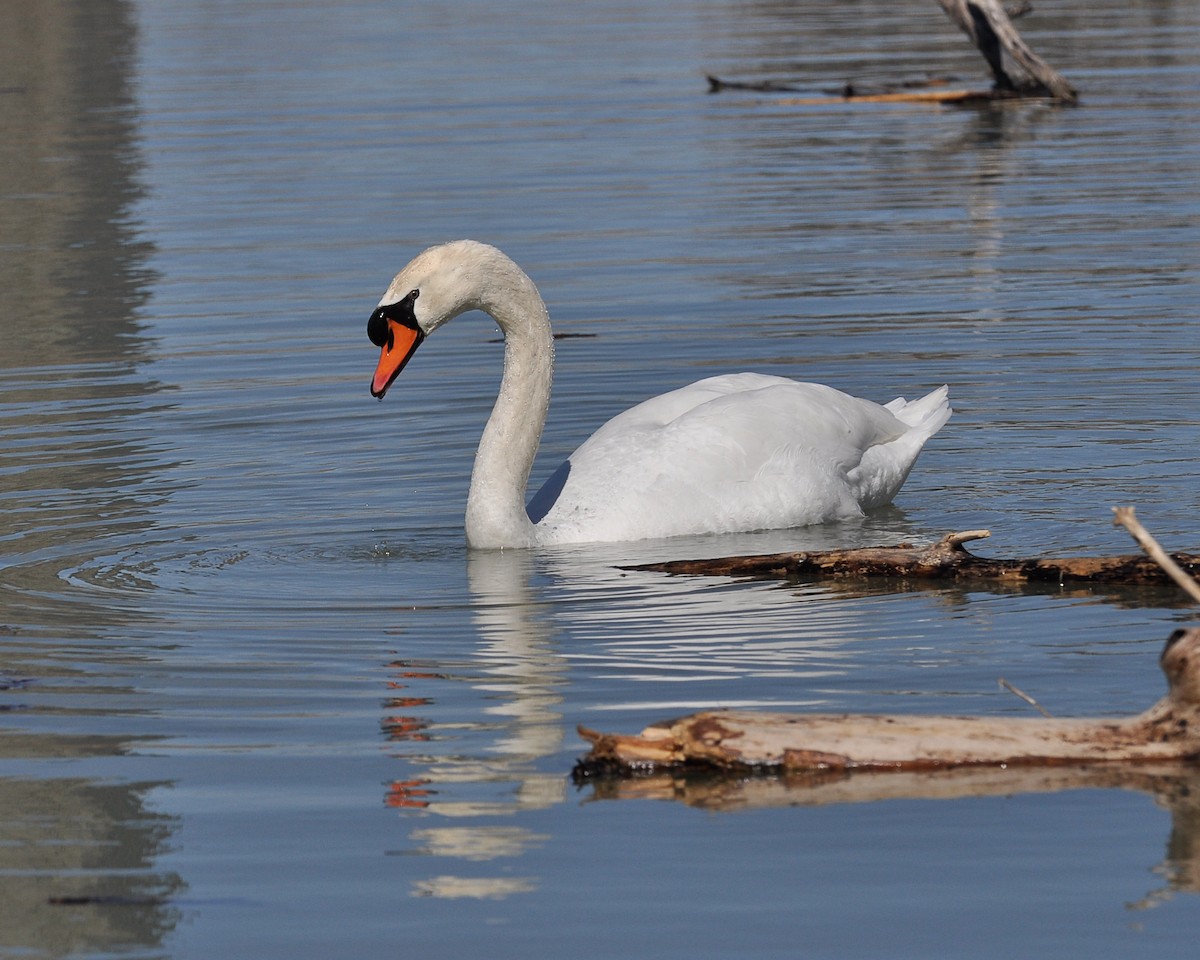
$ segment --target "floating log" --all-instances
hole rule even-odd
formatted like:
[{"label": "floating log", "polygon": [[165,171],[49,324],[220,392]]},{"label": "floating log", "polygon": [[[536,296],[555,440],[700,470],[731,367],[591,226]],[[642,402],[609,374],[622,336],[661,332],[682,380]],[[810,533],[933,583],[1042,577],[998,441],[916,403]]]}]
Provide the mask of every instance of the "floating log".
[{"label": "floating log", "polygon": [[[991,536],[987,530],[950,533],[935,544],[924,546],[903,543],[899,545],[660,562],[625,566],[620,569],[659,572],[677,575],[731,576],[770,579],[798,579],[886,577],[915,580],[990,581],[1006,584],[1047,583],[1063,584],[1166,585],[1172,582],[1171,576],[1153,559],[1142,555],[1017,559],[988,559],[971,554],[962,544]],[[1175,564],[1194,576],[1200,573],[1200,554],[1172,554]]]},{"label": "floating log", "polygon": [[[867,87],[848,83],[839,88],[823,91],[821,96],[783,97],[775,102],[787,105],[823,105],[838,101],[844,102],[907,103],[959,103],[996,99],[995,92],[986,90],[948,89],[950,81],[945,78],[929,78],[876,87]],[[710,93],[733,90],[773,93],[802,93],[805,89],[792,84],[770,80],[749,82],[724,79],[713,75],[706,75]]]},{"label": "floating log", "polygon": [[[1009,98],[1017,95],[1012,93],[1000,93],[995,90],[982,90],[958,88],[947,89],[945,79],[930,79],[872,88],[848,83],[835,90],[824,91],[818,96],[781,97],[774,102],[785,105],[826,105],[837,102],[848,103],[909,103],[962,104]],[[733,90],[773,93],[798,93],[804,89],[791,84],[767,80],[752,82],[729,80],[707,74],[710,93]]]},{"label": "floating log", "polygon": [[636,736],[607,734],[580,727],[579,733],[592,747],[580,766],[582,771],[630,771],[696,765],[719,770],[808,772],[925,771],[976,766],[1046,766],[1089,763],[1193,761],[1200,758],[1200,628],[1174,631],[1166,642],[1159,661],[1169,684],[1166,696],[1143,713],[1125,719],[1017,718],[899,715],[805,714],[738,711],[706,711],[649,726]]}]

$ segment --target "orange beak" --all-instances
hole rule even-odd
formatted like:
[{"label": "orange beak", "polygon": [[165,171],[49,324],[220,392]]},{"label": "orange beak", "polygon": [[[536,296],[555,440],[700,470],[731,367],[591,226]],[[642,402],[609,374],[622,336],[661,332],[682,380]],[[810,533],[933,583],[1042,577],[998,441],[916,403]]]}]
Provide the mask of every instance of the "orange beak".
[{"label": "orange beak", "polygon": [[387,390],[423,341],[424,337],[423,332],[389,319],[387,323],[387,338],[382,347],[381,355],[374,374],[371,386],[371,394],[378,399],[382,399]]}]

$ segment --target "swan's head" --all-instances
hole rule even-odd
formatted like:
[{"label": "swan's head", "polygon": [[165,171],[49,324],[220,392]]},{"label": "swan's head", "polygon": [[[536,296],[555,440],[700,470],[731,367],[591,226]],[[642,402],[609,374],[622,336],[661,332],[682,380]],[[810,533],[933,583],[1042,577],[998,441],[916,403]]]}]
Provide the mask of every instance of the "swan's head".
[{"label": "swan's head", "polygon": [[523,277],[516,265],[496,248],[470,240],[462,240],[431,247],[420,254],[395,276],[367,324],[367,334],[372,343],[381,348],[381,355],[371,385],[371,394],[380,400],[426,337],[444,323],[471,309],[490,310],[487,292],[497,279],[515,271]]}]

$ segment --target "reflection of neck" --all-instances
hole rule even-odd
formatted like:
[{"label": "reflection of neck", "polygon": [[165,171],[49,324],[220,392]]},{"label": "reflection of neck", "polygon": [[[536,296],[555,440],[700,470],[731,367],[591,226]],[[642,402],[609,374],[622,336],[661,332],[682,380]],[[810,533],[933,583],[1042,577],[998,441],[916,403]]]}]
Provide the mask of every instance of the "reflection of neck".
[{"label": "reflection of neck", "polygon": [[476,455],[466,510],[466,535],[470,546],[488,548],[529,546],[533,544],[534,530],[525,509],[526,488],[546,417],[550,396],[553,362],[553,343],[548,313],[532,281],[510,262],[496,271],[480,306],[494,319],[504,334],[505,347],[504,370],[496,403],[483,432]]},{"label": "reflection of neck", "polygon": [[561,748],[563,739],[560,686],[567,668],[552,644],[553,627],[535,600],[531,583],[534,556],[528,551],[514,551],[470,551],[467,563],[473,617],[481,642],[477,656],[481,673],[488,678],[481,686],[497,702],[487,711],[506,718],[498,729],[495,752],[497,766],[502,763],[521,783],[520,806],[542,805],[559,797],[564,781],[559,775],[548,778],[522,767],[523,762],[549,755]]}]

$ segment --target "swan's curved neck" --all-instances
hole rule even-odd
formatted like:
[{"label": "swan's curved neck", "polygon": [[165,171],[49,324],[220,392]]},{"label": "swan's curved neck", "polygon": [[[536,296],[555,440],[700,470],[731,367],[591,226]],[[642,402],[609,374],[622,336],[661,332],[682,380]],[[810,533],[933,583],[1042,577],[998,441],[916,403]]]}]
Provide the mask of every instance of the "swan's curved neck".
[{"label": "swan's curved neck", "polygon": [[534,526],[527,515],[525,501],[527,484],[545,421],[550,397],[553,363],[553,341],[547,310],[533,282],[510,261],[491,275],[477,305],[494,319],[504,334],[505,352],[503,375],[496,403],[483,432],[475,460],[464,521],[469,545],[486,548],[530,546],[534,540]]}]

